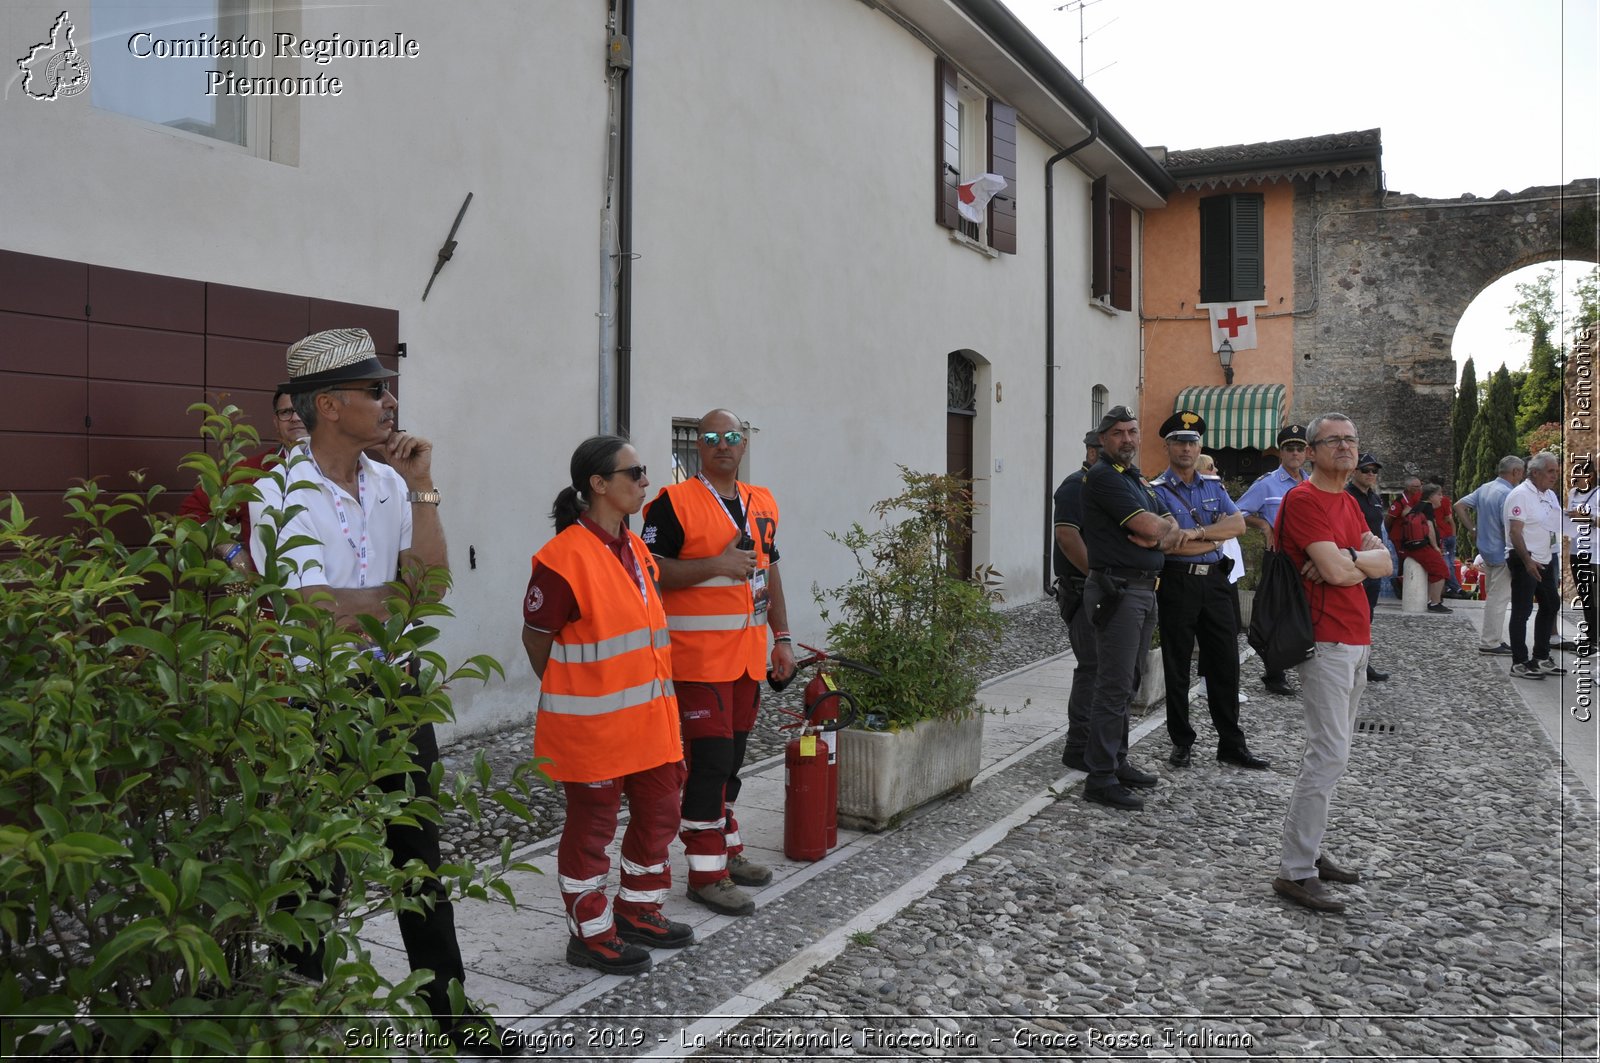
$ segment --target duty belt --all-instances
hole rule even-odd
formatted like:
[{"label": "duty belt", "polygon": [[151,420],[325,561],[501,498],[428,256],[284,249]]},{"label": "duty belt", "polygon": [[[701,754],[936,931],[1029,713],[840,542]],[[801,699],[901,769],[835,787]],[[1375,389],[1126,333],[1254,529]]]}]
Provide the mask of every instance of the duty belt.
[{"label": "duty belt", "polygon": [[1206,576],[1216,565],[1216,563],[1168,563],[1164,569],[1164,575],[1190,575],[1198,577]]},{"label": "duty belt", "polygon": [[1120,581],[1130,588],[1153,590],[1159,586],[1161,573],[1143,569],[1107,567],[1091,571],[1100,571],[1113,578]]}]

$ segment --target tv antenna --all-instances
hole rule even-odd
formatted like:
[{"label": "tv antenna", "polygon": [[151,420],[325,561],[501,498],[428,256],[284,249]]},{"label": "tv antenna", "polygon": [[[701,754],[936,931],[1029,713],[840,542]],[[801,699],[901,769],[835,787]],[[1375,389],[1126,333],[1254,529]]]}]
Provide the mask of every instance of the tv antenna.
[{"label": "tv antenna", "polygon": [[[1087,39],[1117,21],[1120,16],[1114,18],[1091,31],[1085,32],[1084,9],[1102,2],[1104,0],[1073,0],[1070,2],[1056,6],[1055,10],[1071,13],[1075,11],[1079,16],[1080,76],[1080,84],[1085,84],[1088,76],[1085,57],[1085,43]],[[1097,69],[1094,73],[1098,73],[1115,65],[1115,61]]]}]

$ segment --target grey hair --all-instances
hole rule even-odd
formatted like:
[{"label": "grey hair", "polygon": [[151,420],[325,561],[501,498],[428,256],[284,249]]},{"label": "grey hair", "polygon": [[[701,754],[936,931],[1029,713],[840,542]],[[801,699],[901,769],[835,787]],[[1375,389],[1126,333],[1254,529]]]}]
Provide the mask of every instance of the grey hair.
[{"label": "grey hair", "polygon": [[1542,451],[1531,456],[1527,462],[1527,469],[1530,473],[1536,470],[1542,471],[1560,465],[1560,459],[1554,454],[1548,451]]},{"label": "grey hair", "polygon": [[1315,441],[1321,426],[1328,421],[1341,421],[1354,424],[1350,416],[1337,412],[1328,412],[1314,418],[1307,426],[1307,441]]},{"label": "grey hair", "polygon": [[1504,476],[1514,471],[1523,469],[1525,465],[1524,459],[1516,455],[1507,455],[1498,460],[1497,471],[1500,476]]},{"label": "grey hair", "polygon": [[[318,419],[316,408],[316,400],[319,395],[341,390],[337,387],[329,386],[305,392],[292,393],[291,397],[295,410],[308,432],[315,429]],[[346,404],[349,400],[340,400]]]}]

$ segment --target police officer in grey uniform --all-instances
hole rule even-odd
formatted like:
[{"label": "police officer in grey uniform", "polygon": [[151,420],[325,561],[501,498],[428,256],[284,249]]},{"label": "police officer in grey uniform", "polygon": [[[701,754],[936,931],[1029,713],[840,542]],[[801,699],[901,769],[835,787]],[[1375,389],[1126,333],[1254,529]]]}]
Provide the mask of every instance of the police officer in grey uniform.
[{"label": "police officer in grey uniform", "polygon": [[1217,760],[1253,769],[1266,769],[1271,762],[1250,752],[1238,719],[1239,664],[1236,620],[1228,576],[1233,561],[1224,556],[1219,544],[1243,533],[1246,523],[1217,476],[1200,475],[1195,466],[1206,425],[1194,411],[1177,411],[1160,428],[1168,452],[1169,468],[1151,483],[1179,526],[1197,531],[1199,538],[1168,552],[1157,596],[1167,703],[1167,727],[1173,746],[1168,762],[1177,768],[1190,766],[1196,733],[1190,722],[1190,658],[1196,642],[1199,646],[1201,672],[1207,679],[1208,707],[1218,737]]},{"label": "police officer in grey uniform", "polygon": [[1137,416],[1125,406],[1112,407],[1099,424],[1100,460],[1087,471],[1083,493],[1083,534],[1089,567],[1082,608],[1088,610],[1096,635],[1098,670],[1090,706],[1084,758],[1088,776],[1084,791],[1085,800],[1123,809],[1143,809],[1144,802],[1131,788],[1153,787],[1159,779],[1127,761],[1129,703],[1139,681],[1156,621],[1156,589],[1167,552],[1198,538],[1197,531],[1181,529],[1136,466],[1140,437]]},{"label": "police officer in grey uniform", "polygon": [[1085,457],[1081,467],[1066,477],[1054,493],[1054,538],[1053,561],[1058,607],[1068,630],[1069,641],[1076,662],[1068,704],[1068,728],[1062,758],[1063,765],[1085,772],[1084,749],[1087,737],[1090,702],[1098,668],[1094,629],[1088,612],[1082,608],[1083,591],[1088,567],[1087,554],[1082,535],[1082,491],[1087,472],[1099,458],[1100,449],[1098,431],[1091,428],[1084,437]]}]

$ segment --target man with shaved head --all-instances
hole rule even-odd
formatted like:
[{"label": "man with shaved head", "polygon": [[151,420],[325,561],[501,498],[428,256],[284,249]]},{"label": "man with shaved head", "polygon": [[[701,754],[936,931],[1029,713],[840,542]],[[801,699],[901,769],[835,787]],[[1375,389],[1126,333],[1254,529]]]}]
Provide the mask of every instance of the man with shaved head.
[{"label": "man with shaved head", "polygon": [[760,681],[768,672],[781,683],[794,674],[794,662],[775,539],[779,516],[778,506],[767,488],[741,483],[737,477],[748,446],[747,426],[729,410],[715,408],[700,419],[696,443],[701,468],[695,478],[665,487],[645,509],[641,538],[660,562],[662,596],[671,635],[673,675],[689,770],[682,801],[681,835],[688,861],[689,899],[727,915],[752,915],[756,904],[740,887],[766,885],[773,873],[745,857],[733,806],[741,787],[739,771],[759,707]]}]

